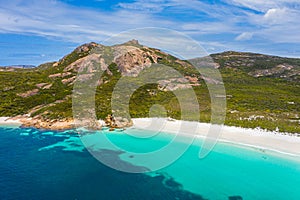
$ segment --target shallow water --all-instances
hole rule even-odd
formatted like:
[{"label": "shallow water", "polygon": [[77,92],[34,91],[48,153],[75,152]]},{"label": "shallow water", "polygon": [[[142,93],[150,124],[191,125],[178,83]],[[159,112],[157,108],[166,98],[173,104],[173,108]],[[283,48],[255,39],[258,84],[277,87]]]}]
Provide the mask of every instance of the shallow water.
[{"label": "shallow water", "polygon": [[[273,199],[300,199],[300,159],[256,149],[242,147],[230,144],[218,143],[212,152],[205,159],[199,159],[198,155],[202,141],[197,139],[178,160],[171,165],[167,167],[154,172],[148,172],[159,163],[173,155],[163,154],[155,159],[150,158],[145,161],[134,153],[148,153],[162,148],[171,143],[173,144],[174,151],[186,146],[186,137],[180,137],[175,140],[173,135],[163,133],[146,139],[137,138],[118,132],[109,132],[105,130],[97,134],[88,134],[81,138],[89,149],[106,161],[122,168],[127,169],[146,171],[148,173],[136,174],[121,172],[106,166],[93,157],[83,145],[81,140],[74,131],[55,132],[32,129],[8,128],[0,127],[0,199],[146,199],[230,199],[260,199],[264,200]],[[120,148],[116,150],[106,143],[99,142],[102,136],[107,137],[111,143]],[[139,130],[131,130],[137,132],[143,133]]]}]

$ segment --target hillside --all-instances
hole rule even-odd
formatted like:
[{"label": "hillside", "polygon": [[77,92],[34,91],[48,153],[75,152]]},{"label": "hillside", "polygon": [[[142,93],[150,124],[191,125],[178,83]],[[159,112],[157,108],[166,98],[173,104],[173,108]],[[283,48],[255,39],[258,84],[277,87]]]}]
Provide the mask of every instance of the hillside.
[{"label": "hillside", "polygon": [[248,53],[243,53],[230,51],[219,54],[215,54],[211,55],[215,62],[219,63],[219,65],[223,68],[237,69],[242,71],[253,77],[268,77],[279,78],[292,81],[300,82],[300,59],[282,58],[283,57],[264,55],[260,54]]},{"label": "hillside", "polygon": [[[129,106],[131,117],[148,117],[150,108],[155,104],[163,105],[170,117],[180,119],[181,113],[178,100],[173,91],[183,91],[189,88],[194,88],[200,107],[200,121],[209,122],[211,117],[210,98],[205,79],[198,71],[193,68],[189,61],[182,61],[171,55],[156,49],[140,45],[135,39],[121,45],[105,46],[94,43],[85,44],[77,48],[72,52],[56,62],[46,63],[35,68],[25,69],[18,68],[0,69],[0,116],[16,116],[23,115],[30,116],[42,122],[48,122],[72,120],[72,93],[77,73],[81,70],[81,66],[96,63],[101,64],[103,73],[98,83],[95,98],[97,118],[104,119],[111,113],[111,98],[113,90],[121,77],[135,77],[144,69],[153,64],[157,65],[162,64],[169,66],[178,71],[188,82],[182,79],[169,77],[155,84],[148,84],[140,88],[132,94]],[[229,125],[256,128],[256,127],[296,133],[300,133],[300,59],[286,58],[250,53],[229,52],[210,55],[215,62],[214,66],[220,70],[226,88],[227,106],[227,114],[225,123]],[[151,116],[161,114],[154,111]],[[191,120],[195,120],[191,111]]]}]

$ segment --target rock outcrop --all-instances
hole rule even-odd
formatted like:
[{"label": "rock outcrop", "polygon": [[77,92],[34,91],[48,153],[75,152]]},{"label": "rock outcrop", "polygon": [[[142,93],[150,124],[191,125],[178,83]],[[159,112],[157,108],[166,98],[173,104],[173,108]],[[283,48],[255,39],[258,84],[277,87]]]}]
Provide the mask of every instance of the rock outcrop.
[{"label": "rock outcrop", "polygon": [[72,73],[70,72],[64,72],[66,73],[61,73],[53,74],[49,75],[49,78],[62,78],[72,75]]},{"label": "rock outcrop", "polygon": [[119,117],[115,117],[112,115],[108,115],[105,119],[104,121],[106,125],[106,126],[110,127],[110,130],[114,130],[116,128],[124,128],[129,127],[133,125],[133,121],[131,120],[126,119],[128,118]]},{"label": "rock outcrop", "polygon": [[101,56],[101,54],[93,53],[77,60],[69,65],[65,68],[64,67],[64,72],[70,73],[71,72],[81,72],[85,69],[86,73],[91,73],[95,72],[95,63],[97,64],[101,64],[101,70],[103,70],[103,71],[107,69],[107,65],[104,60]]},{"label": "rock outcrop", "polygon": [[20,115],[22,116],[17,116],[10,119],[15,120],[19,120],[22,124],[23,127],[34,127],[38,129],[57,130],[63,130],[70,129],[74,128],[74,123],[73,119],[68,118],[64,119],[45,119],[40,116],[36,116],[32,118],[27,116],[28,115]]},{"label": "rock outcrop", "polygon": [[23,93],[18,93],[17,95],[21,97],[25,98],[35,95],[39,93],[39,89],[32,89],[34,90],[27,91]]},{"label": "rock outcrop", "polygon": [[173,78],[165,80],[162,80],[158,81],[158,89],[162,91],[173,91],[181,89],[188,89],[193,87],[191,86],[199,86],[198,79],[197,77],[185,76],[186,77],[178,78]]},{"label": "rock outcrop", "polygon": [[76,76],[72,76],[74,77],[67,78],[62,80],[62,83],[65,84],[73,84],[74,80],[75,82]]},{"label": "rock outcrop", "polygon": [[148,67],[153,63],[157,63],[159,58],[160,58],[156,53],[146,48],[144,49],[139,48],[132,46],[116,46],[115,48],[114,46],[115,55],[114,60],[123,76],[137,76],[144,68]]},{"label": "rock outcrop", "polygon": [[[286,64],[281,64],[269,69],[260,70],[256,70],[252,72],[249,72],[248,74],[254,77],[271,76],[279,76],[283,78],[288,76],[291,75],[300,75],[300,70],[295,70],[293,66]],[[291,72],[293,73],[290,73]]]},{"label": "rock outcrop", "polygon": [[40,84],[36,84],[36,88],[37,87],[40,89],[50,89],[51,88],[53,84],[45,83],[38,83]]}]

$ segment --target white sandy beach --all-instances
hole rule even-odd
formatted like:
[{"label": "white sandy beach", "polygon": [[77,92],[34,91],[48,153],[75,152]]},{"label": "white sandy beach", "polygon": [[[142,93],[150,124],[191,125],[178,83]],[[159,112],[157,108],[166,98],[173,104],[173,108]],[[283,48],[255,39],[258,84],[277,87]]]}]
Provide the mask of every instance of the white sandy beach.
[{"label": "white sandy beach", "polygon": [[[300,156],[300,137],[297,137],[296,134],[283,133],[260,130],[261,129],[251,129],[236,127],[222,126],[218,141],[232,143],[262,149],[270,150],[292,155]],[[144,129],[146,130],[159,131],[176,134],[181,134],[191,136],[202,137],[202,138],[206,137],[211,126],[209,123],[189,122],[177,120],[170,120],[163,118],[137,118],[133,120],[134,124],[133,128]],[[0,117],[0,125],[11,126],[15,128],[23,124],[18,120],[13,120],[8,117]]]},{"label": "white sandy beach", "polygon": [[0,117],[0,125],[11,126],[20,126],[23,124],[18,120],[13,120],[9,117]]},{"label": "white sandy beach", "polygon": [[[296,134],[282,133],[276,132],[266,131],[259,129],[251,129],[236,127],[222,126],[218,141],[232,143],[256,148],[261,149],[269,150],[292,155],[296,156],[300,156],[300,137],[297,137]],[[206,123],[190,122],[186,122],[182,123],[183,121],[178,120],[170,121],[165,119],[141,118],[133,119],[134,125],[135,128],[166,132],[178,134],[182,134],[199,137],[206,137],[211,126],[211,124]],[[184,126],[184,132],[179,132],[181,126]],[[193,127],[198,127],[195,129],[189,130],[188,126]],[[150,125],[152,121],[153,125],[151,127]]]}]

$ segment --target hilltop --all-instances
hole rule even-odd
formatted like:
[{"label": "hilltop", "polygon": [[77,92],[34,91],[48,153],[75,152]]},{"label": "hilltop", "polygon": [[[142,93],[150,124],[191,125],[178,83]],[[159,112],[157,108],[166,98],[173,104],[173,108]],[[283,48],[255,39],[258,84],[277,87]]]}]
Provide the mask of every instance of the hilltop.
[{"label": "hilltop", "polygon": [[[148,84],[140,88],[132,94],[129,104],[131,117],[149,117],[149,111],[153,104],[163,105],[169,117],[180,119],[181,113],[178,100],[173,91],[183,91],[191,87],[195,91],[200,107],[200,121],[209,122],[211,117],[210,98],[206,83],[208,81],[219,83],[215,80],[209,80],[201,75],[192,65],[190,61],[182,60],[160,50],[139,44],[136,39],[122,44],[111,46],[106,46],[92,42],[80,46],[58,61],[46,63],[34,68],[27,69],[15,68],[4,69],[0,70],[0,116],[11,116],[25,119],[31,117],[24,124],[41,128],[59,129],[64,122],[72,122],[73,118],[72,107],[72,93],[77,74],[83,65],[88,66],[94,63],[101,64],[103,74],[97,85],[95,100],[96,115],[98,119],[104,119],[112,113],[111,104],[111,98],[113,90],[118,81],[122,77],[135,77],[144,69],[152,65],[167,65],[179,72],[185,79],[167,78],[155,84]],[[221,72],[226,89],[227,105],[227,114],[225,124],[252,128],[260,127],[265,129],[300,133],[299,121],[300,105],[300,59],[286,58],[259,54],[236,52],[231,51],[211,55],[214,66]],[[120,127],[130,125],[129,119],[123,119],[113,126]],[[89,73],[93,72],[93,68],[89,68]],[[191,111],[191,120],[195,120]],[[85,80],[90,79],[86,75]],[[71,124],[66,128],[72,128]]]}]

